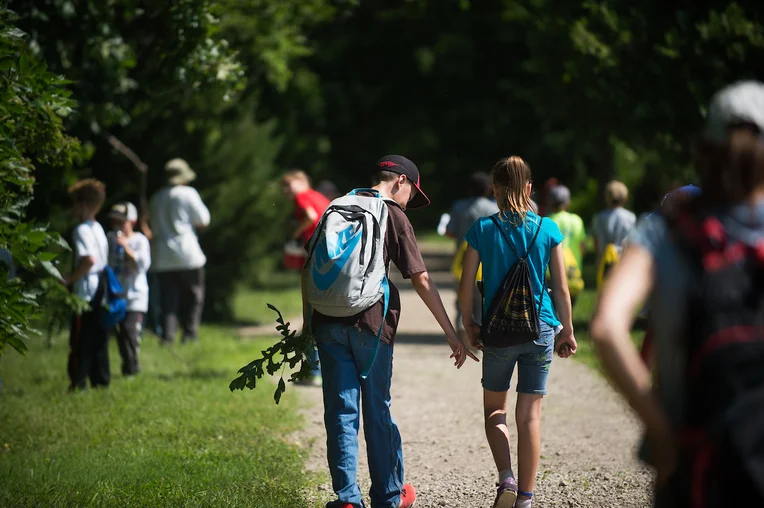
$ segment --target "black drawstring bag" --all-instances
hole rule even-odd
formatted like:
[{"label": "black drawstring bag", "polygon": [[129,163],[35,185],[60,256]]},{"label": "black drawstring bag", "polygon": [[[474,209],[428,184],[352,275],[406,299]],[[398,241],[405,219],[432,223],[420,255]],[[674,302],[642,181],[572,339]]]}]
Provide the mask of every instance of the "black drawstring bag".
[{"label": "black drawstring bag", "polygon": [[493,298],[483,321],[481,329],[481,339],[484,345],[490,347],[505,347],[522,344],[539,338],[540,332],[539,316],[545,291],[545,280],[537,308],[535,304],[535,297],[530,276],[531,268],[528,262],[528,256],[539,234],[543,220],[542,219],[525,255],[521,257],[516,250],[496,216],[492,216],[491,219],[516,256],[518,260],[511,268]]}]

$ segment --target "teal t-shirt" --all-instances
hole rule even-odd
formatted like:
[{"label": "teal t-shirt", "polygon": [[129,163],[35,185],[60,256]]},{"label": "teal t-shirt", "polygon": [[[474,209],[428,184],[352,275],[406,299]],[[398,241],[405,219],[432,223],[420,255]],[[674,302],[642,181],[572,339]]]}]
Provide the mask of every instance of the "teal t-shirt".
[{"label": "teal t-shirt", "polygon": [[[475,222],[464,237],[467,243],[478,252],[483,266],[484,301],[483,314],[489,305],[509,271],[518,259],[490,217],[483,217]],[[550,260],[551,250],[562,242],[564,238],[554,221],[546,219],[541,222],[541,229],[528,259],[531,270],[531,282],[536,299],[536,306],[542,296],[542,289],[546,271]],[[512,226],[508,222],[500,221],[515,249],[522,257],[526,252],[539,226],[540,217],[529,211],[524,222],[517,226]],[[553,328],[561,324],[555,313],[551,296],[543,293],[540,316],[540,320]]]}]

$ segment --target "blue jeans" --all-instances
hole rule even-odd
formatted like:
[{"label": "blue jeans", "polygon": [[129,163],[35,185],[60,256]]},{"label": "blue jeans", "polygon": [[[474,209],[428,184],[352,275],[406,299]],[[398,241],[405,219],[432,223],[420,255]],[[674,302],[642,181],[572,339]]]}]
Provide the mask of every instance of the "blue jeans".
[{"label": "blue jeans", "polygon": [[361,409],[363,414],[368,460],[372,486],[369,494],[373,508],[398,508],[404,472],[400,433],[390,413],[393,347],[380,341],[374,362],[366,379],[361,379],[360,374],[371,358],[377,338],[374,332],[338,324],[317,325],[314,334],[318,349],[323,377],[324,418],[327,435],[327,453],[333,488],[339,500],[327,504],[327,508],[349,503],[356,507],[363,507],[362,494],[357,483],[358,436]]},{"label": "blue jeans", "polygon": [[509,390],[511,378],[516,364],[518,365],[518,374],[517,393],[524,393],[546,395],[546,385],[553,356],[554,342],[558,330],[542,322],[540,326],[540,335],[538,339],[514,346],[501,348],[489,347],[484,347],[482,367],[483,375],[482,383],[484,389],[496,392],[503,392]]}]

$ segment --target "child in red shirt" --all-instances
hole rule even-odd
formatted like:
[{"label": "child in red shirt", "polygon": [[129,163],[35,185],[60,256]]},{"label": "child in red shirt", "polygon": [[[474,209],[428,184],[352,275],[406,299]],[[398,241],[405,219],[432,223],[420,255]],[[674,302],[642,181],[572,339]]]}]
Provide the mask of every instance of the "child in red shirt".
[{"label": "child in red shirt", "polygon": [[329,200],[320,193],[312,189],[307,175],[302,170],[293,170],[286,173],[282,178],[283,191],[295,201],[295,215],[299,223],[291,238],[299,240],[303,245],[307,244],[316,228],[321,217],[329,204]]},{"label": "child in red shirt", "polygon": [[[282,178],[282,182],[284,193],[292,198],[295,204],[295,216],[299,224],[292,235],[292,240],[300,243],[302,247],[306,246],[313,234],[323,214],[329,205],[330,201],[320,193],[312,189],[307,175],[302,170],[293,170],[286,173]],[[310,378],[302,383],[320,387],[322,382],[321,371],[318,366],[319,360],[317,351],[314,346],[309,353],[309,358],[316,366],[311,373]],[[304,260],[298,261],[301,265]],[[307,250],[302,254],[307,255]]]}]

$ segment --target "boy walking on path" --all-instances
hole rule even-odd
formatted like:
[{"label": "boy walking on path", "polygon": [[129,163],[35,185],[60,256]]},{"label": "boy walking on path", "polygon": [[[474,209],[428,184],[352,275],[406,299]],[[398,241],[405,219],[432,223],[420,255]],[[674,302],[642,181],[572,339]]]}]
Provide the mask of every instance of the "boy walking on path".
[{"label": "boy walking on path", "polygon": [[101,274],[108,262],[108,243],[103,228],[95,219],[105,200],[105,185],[96,179],[85,179],[75,183],[68,190],[73,206],[72,211],[79,224],[74,230],[73,239],[74,271],[64,282],[79,297],[90,303],[90,310],[74,316],[70,336],[70,352],[68,366],[68,371],[71,382],[70,391],[86,388],[86,379],[90,378],[91,387],[108,386],[110,381],[110,374],[108,352],[108,334],[99,321],[100,302],[97,296]]},{"label": "boy walking on path", "polygon": [[149,289],[146,275],[151,263],[151,258],[149,240],[141,233],[134,230],[138,218],[137,209],[131,202],[125,202],[113,206],[109,215],[114,230],[108,235],[109,243],[109,264],[121,282],[126,294],[127,310],[125,318],[117,327],[117,340],[122,361],[122,374],[126,376],[135,376],[140,370],[138,357],[144,314],[148,311]]},{"label": "boy walking on path", "polygon": [[[348,317],[331,317],[312,311],[307,299],[310,260],[303,273],[303,298],[304,322],[308,323],[318,347],[323,376],[324,418],[327,434],[327,453],[333,488],[339,499],[327,504],[327,508],[359,508],[364,506],[360,489],[357,483],[358,435],[361,410],[364,416],[364,425],[372,486],[369,494],[373,508],[408,508],[414,505],[416,495],[413,487],[404,483],[404,470],[400,433],[390,413],[393,347],[401,310],[400,294],[391,283],[389,295],[358,314]],[[426,206],[430,201],[421,190],[418,167],[406,157],[392,155],[380,159],[372,178],[373,188],[357,195],[374,196],[375,190],[387,205],[387,226],[384,237],[384,264],[394,263],[405,278],[410,278],[417,292],[445,332],[456,366],[460,367],[468,356],[478,361],[457,337],[444,308],[435,284],[430,279],[417,244],[413,228],[405,213],[406,209]],[[317,242],[322,233],[320,227],[311,242]]]},{"label": "boy walking on path", "polygon": [[579,267],[582,266],[583,255],[585,251],[586,233],[583,219],[578,215],[568,211],[571,199],[571,195],[570,190],[565,186],[559,185],[550,189],[548,196],[550,211],[549,219],[557,224],[563,237],[562,246],[571,250]]}]

